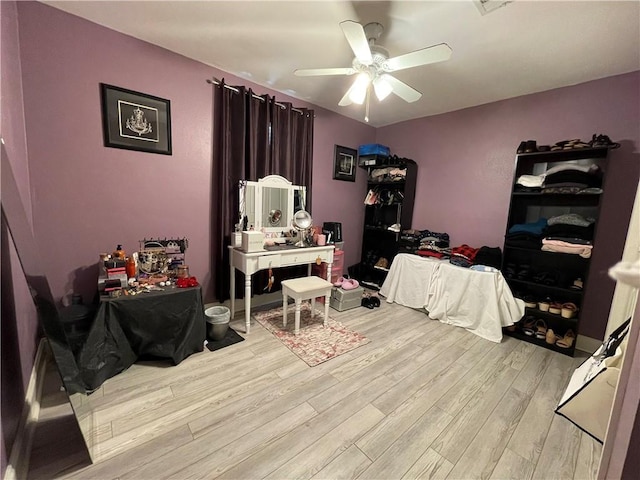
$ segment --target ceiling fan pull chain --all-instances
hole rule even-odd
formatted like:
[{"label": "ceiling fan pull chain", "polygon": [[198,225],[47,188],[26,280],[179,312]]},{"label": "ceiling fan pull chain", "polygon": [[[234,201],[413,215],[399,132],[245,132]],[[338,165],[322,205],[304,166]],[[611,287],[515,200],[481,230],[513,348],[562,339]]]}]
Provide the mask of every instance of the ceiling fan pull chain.
[{"label": "ceiling fan pull chain", "polygon": [[365,115],[364,119],[368,124],[369,120],[370,100],[370,95],[371,87],[370,84],[367,88],[366,94],[365,107]]}]

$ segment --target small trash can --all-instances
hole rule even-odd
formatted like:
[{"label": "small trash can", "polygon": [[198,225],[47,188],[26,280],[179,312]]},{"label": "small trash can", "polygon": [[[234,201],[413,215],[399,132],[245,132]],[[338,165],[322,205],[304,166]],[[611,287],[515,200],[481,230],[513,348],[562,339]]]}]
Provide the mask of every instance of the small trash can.
[{"label": "small trash can", "polygon": [[208,338],[213,341],[217,341],[222,340],[225,336],[229,327],[230,315],[230,311],[227,307],[221,306],[216,306],[205,309],[205,314],[207,321],[207,330]]}]

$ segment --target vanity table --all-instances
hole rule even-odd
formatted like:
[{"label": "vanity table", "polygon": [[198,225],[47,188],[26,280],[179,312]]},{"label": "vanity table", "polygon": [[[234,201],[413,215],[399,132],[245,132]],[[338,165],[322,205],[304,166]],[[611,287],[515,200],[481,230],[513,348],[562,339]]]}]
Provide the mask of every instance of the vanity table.
[{"label": "vanity table", "polygon": [[311,276],[311,264],[324,261],[327,265],[327,281],[331,280],[331,267],[333,262],[334,246],[299,247],[284,245],[277,245],[264,251],[247,253],[238,248],[229,246],[230,274],[231,319],[235,313],[235,273],[236,269],[245,274],[245,292],[244,296],[245,316],[245,331],[248,335],[250,331],[251,289],[251,278],[253,274],[261,270],[299,265],[308,265],[307,276]]},{"label": "vanity table", "polygon": [[333,262],[334,245],[318,246],[299,246],[307,244],[300,239],[295,245],[278,242],[285,240],[283,233],[288,232],[296,221],[296,213],[302,211],[307,215],[310,226],[311,218],[305,210],[306,198],[306,187],[292,184],[288,179],[278,175],[270,175],[256,181],[241,181],[239,187],[239,210],[240,222],[237,227],[263,232],[275,244],[259,251],[244,252],[239,246],[229,246],[230,282],[230,296],[231,318],[235,316],[235,271],[239,270],[245,274],[245,291],[244,296],[246,333],[250,333],[251,295],[252,275],[261,270],[302,265],[307,265],[307,275],[311,276],[311,264],[325,262],[327,265],[327,281],[331,280],[331,266]]}]

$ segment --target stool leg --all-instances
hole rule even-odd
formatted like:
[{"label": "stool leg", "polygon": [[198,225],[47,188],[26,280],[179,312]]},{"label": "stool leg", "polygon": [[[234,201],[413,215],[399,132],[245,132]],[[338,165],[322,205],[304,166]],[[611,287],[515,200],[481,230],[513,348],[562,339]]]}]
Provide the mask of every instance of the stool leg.
[{"label": "stool leg", "polygon": [[284,326],[286,329],[288,317],[288,311],[287,307],[288,305],[288,299],[287,294],[283,292],[283,328]]},{"label": "stool leg", "polygon": [[315,316],[315,304],[316,302],[315,297],[312,297],[310,301],[311,307],[311,318],[314,318]]},{"label": "stool leg", "polygon": [[295,325],[294,334],[297,335],[299,334],[300,323],[301,305],[301,299],[296,299],[295,302]]},{"label": "stool leg", "polygon": [[326,327],[328,322],[329,304],[331,290],[327,293],[324,298],[325,300],[324,319],[324,324],[323,322],[324,327]]}]

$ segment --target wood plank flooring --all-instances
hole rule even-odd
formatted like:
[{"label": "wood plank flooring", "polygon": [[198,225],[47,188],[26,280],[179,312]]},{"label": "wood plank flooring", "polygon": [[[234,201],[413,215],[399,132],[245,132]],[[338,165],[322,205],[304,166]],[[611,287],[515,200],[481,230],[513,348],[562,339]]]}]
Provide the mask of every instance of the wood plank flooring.
[{"label": "wood plank flooring", "polygon": [[[564,479],[579,480],[595,478],[602,446],[553,411],[578,360],[507,337],[499,344],[486,341],[464,330],[431,320],[422,312],[383,302],[381,308],[329,312],[332,317],[371,339],[371,343],[315,367],[308,366],[255,321],[247,340],[215,352],[196,353],[175,367],[153,362],[141,362],[106,383],[89,398],[96,409],[92,418],[99,459],[91,465],[55,368],[51,367],[31,455],[29,479],[103,479],[108,480],[211,479]],[[231,325],[243,334],[243,320],[238,317]]]}]

